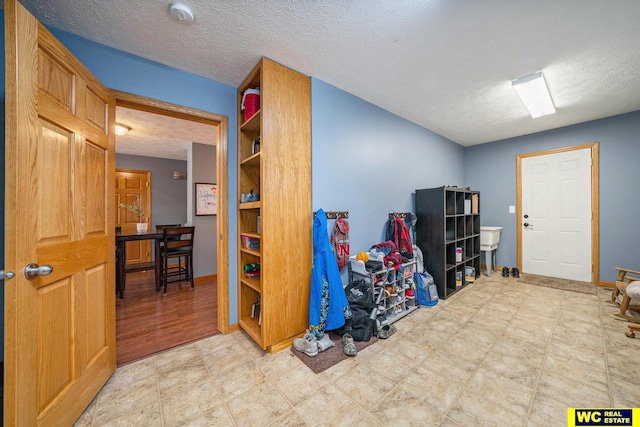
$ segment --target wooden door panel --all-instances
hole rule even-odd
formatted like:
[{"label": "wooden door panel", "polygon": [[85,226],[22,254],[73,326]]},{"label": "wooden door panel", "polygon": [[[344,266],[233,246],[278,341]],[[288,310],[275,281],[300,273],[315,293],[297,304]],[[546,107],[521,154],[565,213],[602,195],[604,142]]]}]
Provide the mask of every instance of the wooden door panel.
[{"label": "wooden door panel", "polygon": [[[87,195],[96,194],[96,195],[107,194],[106,181],[108,162],[107,156],[108,151],[89,141],[85,145],[85,165],[86,170],[91,172],[85,174],[86,181],[85,184]],[[97,235],[95,236],[106,235],[107,215],[106,199],[102,197],[83,197],[86,202],[85,210],[87,214],[86,223],[86,236]]]},{"label": "wooden door panel", "polygon": [[86,115],[86,119],[87,123],[95,127],[100,134],[106,134],[107,128],[107,105],[104,101],[104,98],[90,88],[87,88],[85,97]]},{"label": "wooden door panel", "polygon": [[[128,232],[135,233],[137,229],[137,224],[139,220],[133,213],[124,208],[119,207],[121,203],[131,204],[139,195],[144,211],[143,221],[147,222],[150,227],[151,219],[149,215],[150,211],[150,171],[134,170],[116,169],[116,186],[115,197],[117,209],[116,220],[116,225],[121,227],[122,232]],[[148,263],[151,259],[151,245],[150,241],[134,241],[130,242],[126,242],[126,264]]]},{"label": "wooden door panel", "polygon": [[115,298],[113,213],[108,203],[114,180],[114,137],[108,135],[115,111],[115,105],[106,88],[31,15],[16,0],[4,1],[6,40],[6,111],[7,157],[6,180],[7,191],[5,247],[9,268],[18,272],[30,263],[53,266],[53,273],[30,280],[19,273],[5,289],[5,425],[71,425],[84,410],[115,369]]},{"label": "wooden door panel", "polygon": [[41,95],[50,99],[61,107],[67,111],[72,111],[72,104],[74,89],[74,73],[55,60],[48,52],[41,49],[39,51],[39,60],[40,70],[38,77],[39,90]]},{"label": "wooden door panel", "polygon": [[71,185],[71,159],[73,146],[74,134],[54,124],[43,120],[39,120],[40,128],[35,152],[33,152],[35,168],[32,173],[35,179],[35,195],[39,205],[49,207],[38,211],[38,218],[37,239],[40,244],[71,240],[72,227],[70,214],[71,202],[69,196],[72,192]]},{"label": "wooden door panel", "polygon": [[43,378],[38,384],[38,391],[37,410],[39,414],[45,411],[51,402],[60,396],[68,386],[72,384],[74,377],[73,369],[75,362],[73,355],[73,347],[56,345],[58,341],[71,343],[73,339],[72,311],[73,287],[73,277],[67,277],[38,288],[37,304],[44,309],[39,312],[37,328],[38,332],[37,342],[41,344],[44,351],[38,352],[37,371]]},{"label": "wooden door panel", "polygon": [[81,301],[83,306],[90,309],[86,311],[86,321],[84,325],[85,330],[83,335],[88,337],[85,348],[86,353],[85,357],[88,365],[95,360],[98,356],[106,351],[109,343],[107,335],[104,326],[108,320],[106,314],[109,310],[109,299],[103,290],[108,288],[107,284],[108,276],[108,263],[103,263],[87,269],[86,270],[85,292]]}]

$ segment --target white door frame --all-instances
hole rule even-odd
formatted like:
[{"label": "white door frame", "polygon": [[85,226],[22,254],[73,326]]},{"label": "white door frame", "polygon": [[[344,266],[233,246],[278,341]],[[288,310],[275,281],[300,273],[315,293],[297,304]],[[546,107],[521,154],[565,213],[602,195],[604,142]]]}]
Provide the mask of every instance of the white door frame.
[{"label": "white door frame", "polygon": [[591,209],[592,213],[591,228],[591,233],[592,239],[591,243],[592,251],[592,283],[599,284],[599,176],[599,142],[592,142],[592,143],[537,152],[522,154],[518,154],[516,158],[517,224],[516,223],[517,235],[517,264],[519,269],[522,270],[522,170],[522,159],[529,157],[533,157],[584,149],[590,149],[592,162],[591,189]]}]

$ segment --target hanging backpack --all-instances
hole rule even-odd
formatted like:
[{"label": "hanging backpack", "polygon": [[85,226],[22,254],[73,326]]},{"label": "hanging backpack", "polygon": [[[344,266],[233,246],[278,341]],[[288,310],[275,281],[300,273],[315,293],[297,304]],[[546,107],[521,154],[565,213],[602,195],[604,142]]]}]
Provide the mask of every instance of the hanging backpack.
[{"label": "hanging backpack", "polygon": [[349,236],[349,223],[344,219],[336,219],[330,241],[337,259],[339,269],[341,269],[347,265],[350,253]]}]

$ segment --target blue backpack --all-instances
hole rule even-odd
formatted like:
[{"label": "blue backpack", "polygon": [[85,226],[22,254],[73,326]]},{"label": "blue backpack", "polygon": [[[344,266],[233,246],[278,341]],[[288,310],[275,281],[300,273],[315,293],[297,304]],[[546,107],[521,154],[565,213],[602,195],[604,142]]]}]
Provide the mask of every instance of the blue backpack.
[{"label": "blue backpack", "polygon": [[421,273],[414,273],[414,279],[417,284],[418,298],[420,305],[429,306],[433,306],[437,304],[439,299],[437,288],[431,275],[425,271]]}]

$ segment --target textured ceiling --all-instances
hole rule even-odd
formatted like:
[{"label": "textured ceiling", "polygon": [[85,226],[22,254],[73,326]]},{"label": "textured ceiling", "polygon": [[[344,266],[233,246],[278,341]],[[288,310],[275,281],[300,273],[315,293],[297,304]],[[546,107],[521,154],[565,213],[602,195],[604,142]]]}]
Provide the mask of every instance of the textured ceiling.
[{"label": "textured ceiling", "polygon": [[187,160],[188,148],[192,142],[210,145],[216,145],[216,127],[196,122],[188,121],[119,106],[116,109],[116,121],[132,128],[126,135],[116,137],[116,153],[181,160]]},{"label": "textured ceiling", "polygon": [[[556,128],[640,109],[640,0],[503,0],[463,1],[427,0],[224,0],[183,0],[196,14],[192,26],[182,25],[168,15],[168,0],[131,0],[124,2],[96,0],[21,1],[41,22],[112,47],[236,87],[263,55],[353,94],[465,146]],[[557,114],[532,120],[511,87],[512,80],[542,69],[557,109]]]}]

